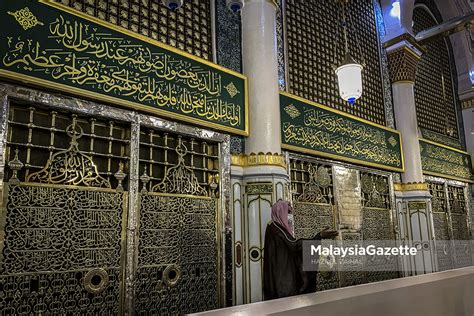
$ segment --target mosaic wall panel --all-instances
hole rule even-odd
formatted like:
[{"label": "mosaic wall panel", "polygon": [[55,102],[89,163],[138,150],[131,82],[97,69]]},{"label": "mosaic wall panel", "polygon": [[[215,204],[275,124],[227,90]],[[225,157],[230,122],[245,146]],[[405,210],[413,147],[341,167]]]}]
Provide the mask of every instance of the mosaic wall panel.
[{"label": "mosaic wall panel", "polygon": [[392,92],[392,85],[391,85],[389,69],[388,58],[385,48],[383,46],[383,38],[386,34],[385,33],[385,25],[381,6],[379,0],[374,0],[374,5],[379,36],[380,53],[381,57],[382,75],[383,86],[385,105],[386,122],[388,127],[395,128],[394,109],[393,105]]},{"label": "mosaic wall panel", "polygon": [[[457,139],[459,138],[459,132],[457,120],[457,116],[458,98],[453,88],[453,73],[454,69],[450,61],[451,54],[445,39],[441,38],[426,43],[426,51],[423,55],[418,65],[415,83],[415,100],[417,112],[418,123],[420,127]],[[414,8],[413,18],[414,22],[413,29],[415,33],[428,29],[438,24],[437,22],[424,7],[419,6]]]},{"label": "mosaic wall panel", "polygon": [[241,21],[240,14],[231,12],[227,7],[226,0],[216,0],[216,45],[217,63],[222,66],[238,72],[242,72],[242,61],[241,38]]},{"label": "mosaic wall panel", "polygon": [[127,1],[115,0],[54,0],[56,1],[103,20],[167,44],[202,58],[209,60],[213,59],[212,46],[211,0],[186,0],[181,8],[175,11],[170,10],[163,5],[161,1],[149,0],[131,0]]},{"label": "mosaic wall panel", "polygon": [[349,24],[349,45],[355,57],[359,57],[361,62],[367,62],[363,72],[363,81],[364,91],[362,96],[355,105],[349,105],[340,98],[338,90],[337,78],[334,72],[334,66],[339,66],[344,56],[344,43],[341,22],[342,10],[338,1],[311,1],[290,0],[286,2],[286,31],[288,56],[289,92],[299,96],[343,111],[382,125],[386,125],[384,98],[384,88],[382,80],[378,36],[374,8],[372,0],[351,1],[348,7],[349,14],[352,18]]}]

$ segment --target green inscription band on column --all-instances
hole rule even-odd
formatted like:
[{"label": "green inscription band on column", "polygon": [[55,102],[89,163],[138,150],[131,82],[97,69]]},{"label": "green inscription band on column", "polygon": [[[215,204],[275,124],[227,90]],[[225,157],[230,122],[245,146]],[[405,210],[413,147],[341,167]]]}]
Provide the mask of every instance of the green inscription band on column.
[{"label": "green inscription band on column", "polygon": [[400,134],[395,130],[384,127],[344,113],[309,101],[286,93],[280,93],[281,132],[282,142],[282,147],[287,149],[360,164],[390,170],[403,172],[404,168]]},{"label": "green inscription band on column", "polygon": [[129,107],[241,135],[248,135],[247,116],[247,82],[245,76],[186,53],[58,4],[50,0],[6,0],[0,2],[0,76],[12,80],[20,81],[84,97]]},{"label": "green inscription band on column", "polygon": [[443,177],[468,182],[474,182],[474,179],[472,175],[472,163],[470,154],[463,151],[430,141],[423,139],[424,140],[419,139],[423,173],[430,175]]}]

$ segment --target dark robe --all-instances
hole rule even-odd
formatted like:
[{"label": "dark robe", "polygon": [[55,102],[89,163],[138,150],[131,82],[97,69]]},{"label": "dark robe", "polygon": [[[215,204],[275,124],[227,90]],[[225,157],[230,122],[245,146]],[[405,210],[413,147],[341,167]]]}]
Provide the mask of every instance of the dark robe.
[{"label": "dark robe", "polygon": [[[265,233],[264,252],[264,269],[263,284],[264,300],[268,300],[273,299],[308,293],[315,292],[316,288],[316,272],[306,272],[302,270],[302,244],[304,239],[296,239],[285,231],[279,224],[272,222],[267,225]],[[313,239],[321,240],[319,232]]]}]

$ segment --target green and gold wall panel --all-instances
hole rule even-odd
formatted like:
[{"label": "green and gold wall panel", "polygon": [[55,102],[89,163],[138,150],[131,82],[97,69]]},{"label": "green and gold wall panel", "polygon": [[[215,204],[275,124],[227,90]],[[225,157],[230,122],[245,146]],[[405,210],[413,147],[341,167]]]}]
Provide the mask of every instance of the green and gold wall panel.
[{"label": "green and gold wall panel", "polygon": [[398,131],[376,124],[286,93],[280,93],[281,133],[283,148],[295,151],[313,154],[333,159],[346,161],[393,171],[403,171],[403,155],[400,135]]},{"label": "green and gold wall panel", "polygon": [[424,139],[420,139],[420,149],[422,161],[422,166],[424,174],[442,177],[467,182],[474,182],[472,175],[472,166],[471,157],[469,153]]},{"label": "green and gold wall panel", "polygon": [[0,76],[11,80],[20,81],[80,96],[123,106],[242,135],[248,135],[247,119],[247,99],[246,78],[242,75],[123,28],[113,25],[50,0],[31,1],[27,0],[2,1],[0,5],[0,28],[4,30],[0,38]]}]

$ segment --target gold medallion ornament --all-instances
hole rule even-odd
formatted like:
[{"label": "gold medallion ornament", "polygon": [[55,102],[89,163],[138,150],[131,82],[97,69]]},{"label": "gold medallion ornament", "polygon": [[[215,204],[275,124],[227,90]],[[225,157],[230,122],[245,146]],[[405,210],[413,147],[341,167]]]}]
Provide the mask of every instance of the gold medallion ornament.
[{"label": "gold medallion ornament", "polygon": [[33,14],[28,7],[24,7],[26,8],[13,12],[8,11],[8,14],[14,16],[18,23],[22,26],[24,30],[27,30],[37,25],[39,25],[43,26],[44,24],[37,19]]},{"label": "gold medallion ornament", "polygon": [[301,113],[292,103],[284,108],[285,112],[292,118],[294,119],[300,116],[301,114]]},{"label": "gold medallion ornament", "polygon": [[236,87],[233,82],[232,82],[225,86],[225,88],[231,97],[232,98],[236,96],[236,95],[240,93],[240,92]]}]

